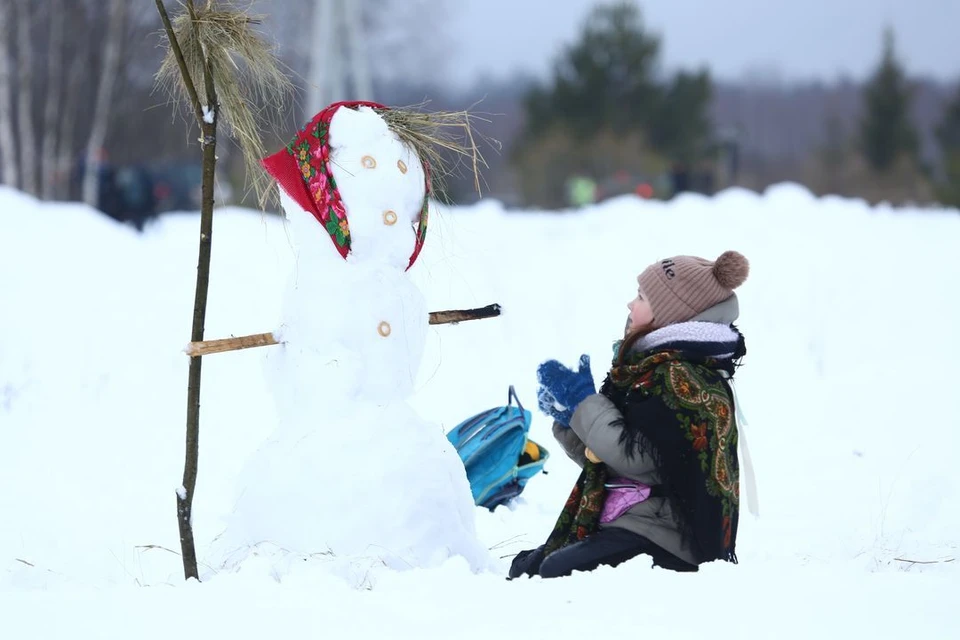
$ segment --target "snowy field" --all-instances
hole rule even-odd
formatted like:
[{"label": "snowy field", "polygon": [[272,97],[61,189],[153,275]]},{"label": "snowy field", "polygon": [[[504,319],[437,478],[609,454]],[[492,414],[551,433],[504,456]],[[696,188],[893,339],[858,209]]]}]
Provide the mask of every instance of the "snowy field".
[{"label": "snowy field", "polygon": [[[324,570],[323,560],[279,568],[267,560],[196,584],[183,584],[175,515],[175,491],[182,475],[188,341],[193,304],[198,216],[168,215],[139,235],[80,205],[43,205],[8,189],[0,194],[0,639],[349,637],[572,638],[594,633],[672,638],[956,638],[958,626],[952,608],[960,591],[960,421],[955,360],[960,353],[959,212],[895,210],[839,199],[815,199],[796,185],[781,185],[760,196],[739,190],[654,204],[627,197],[570,214],[505,212],[496,202],[435,211],[424,251],[411,273],[434,311],[501,303],[505,315],[497,319],[431,328],[413,405],[421,415],[448,430],[473,413],[505,402],[510,383],[535,411],[535,367],[550,356],[573,364],[582,351],[591,354],[598,383],[643,267],[661,257],[684,253],[713,258],[730,248],[750,258],[752,274],[739,293],[748,352],[737,381],[759,488],[760,518],[742,514],[737,565],[708,565],[694,575],[651,570],[644,560],[555,581],[502,579],[513,554],[544,541],[578,472],[552,441],[547,419],[535,412],[531,435],[554,455],[513,507],[477,512],[478,531],[500,571],[475,575],[457,558],[436,569],[395,572],[360,564],[347,581]],[[263,379],[260,349],[204,357],[200,468],[193,518],[201,562],[232,508],[240,468],[275,427],[275,412]],[[280,220],[235,208],[216,211],[207,337],[267,332],[275,325],[292,252]],[[333,451],[317,464],[363,464],[363,451]],[[333,312],[351,296],[334,285],[316,304]]]}]

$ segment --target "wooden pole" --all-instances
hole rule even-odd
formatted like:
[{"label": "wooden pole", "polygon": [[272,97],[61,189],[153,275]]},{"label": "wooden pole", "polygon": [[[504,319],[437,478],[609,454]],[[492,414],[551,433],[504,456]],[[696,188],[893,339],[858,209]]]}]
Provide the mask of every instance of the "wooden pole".
[{"label": "wooden pole", "polygon": [[[213,340],[191,342],[184,350],[187,355],[196,358],[200,356],[278,344],[274,334],[269,332],[258,334]],[[500,315],[501,309],[497,303],[476,309],[430,312],[429,324],[433,325],[448,324],[457,324],[464,321],[492,318]]]},{"label": "wooden pole", "polygon": [[[199,109],[204,115],[198,123],[202,134],[202,160],[201,215],[198,262],[191,341],[203,341],[209,286],[212,242],[217,130],[219,107],[209,59],[204,59],[204,78],[207,110]],[[185,577],[199,579],[197,559],[192,524],[192,506],[198,471],[201,380],[201,356],[191,358],[188,378],[187,427],[184,470],[182,487],[185,491],[177,493],[177,508]],[[200,29],[192,0],[187,0],[187,7],[195,30]]]},{"label": "wooden pole", "polygon": [[[217,97],[208,60],[204,62],[205,103],[201,103],[178,41],[162,0],[155,1],[190,99],[191,105],[202,133],[202,160],[201,215],[197,273],[191,339],[194,343],[203,339],[209,284],[212,242],[212,226],[214,199],[214,183],[216,159]],[[185,579],[199,579],[198,566],[192,524],[192,506],[197,477],[199,450],[199,432],[201,373],[201,356],[191,357],[188,376],[186,432],[184,470],[181,487],[176,492],[177,516],[181,547],[181,553]],[[187,6],[194,28],[198,28],[193,0],[187,0]],[[212,117],[204,117],[204,105]]]}]

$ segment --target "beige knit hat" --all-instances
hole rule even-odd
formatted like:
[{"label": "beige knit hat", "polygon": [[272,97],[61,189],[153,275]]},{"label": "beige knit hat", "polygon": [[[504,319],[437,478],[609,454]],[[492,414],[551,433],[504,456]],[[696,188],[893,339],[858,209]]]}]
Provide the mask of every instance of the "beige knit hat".
[{"label": "beige knit hat", "polygon": [[652,308],[655,328],[686,321],[730,297],[735,289],[745,281],[749,273],[749,263],[743,255],[734,251],[725,251],[714,263],[699,257],[681,256],[665,259],[646,268],[638,278],[640,289]]}]

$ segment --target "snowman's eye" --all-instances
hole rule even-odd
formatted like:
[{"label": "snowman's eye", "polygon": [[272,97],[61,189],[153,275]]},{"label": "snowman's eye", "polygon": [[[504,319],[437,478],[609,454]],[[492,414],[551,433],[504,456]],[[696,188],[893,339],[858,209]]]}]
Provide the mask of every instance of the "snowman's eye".
[{"label": "snowman's eye", "polygon": [[377,165],[376,160],[372,156],[366,155],[361,159],[361,163],[364,168],[371,169],[375,168]]},{"label": "snowman's eye", "polygon": [[402,160],[398,160],[397,165],[402,174],[406,174],[408,169],[407,170],[407,166]]}]

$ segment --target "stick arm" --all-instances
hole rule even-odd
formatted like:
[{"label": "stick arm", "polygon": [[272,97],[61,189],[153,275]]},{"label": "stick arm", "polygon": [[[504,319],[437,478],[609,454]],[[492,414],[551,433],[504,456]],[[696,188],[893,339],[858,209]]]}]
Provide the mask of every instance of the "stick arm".
[{"label": "stick arm", "polygon": [[[275,345],[279,343],[272,332],[212,340],[190,342],[183,351],[190,357],[195,357],[245,349]],[[493,304],[485,307],[474,309],[431,312],[429,316],[429,324],[433,325],[448,324],[458,324],[465,321],[494,318],[501,315],[501,308],[499,304]]]}]

